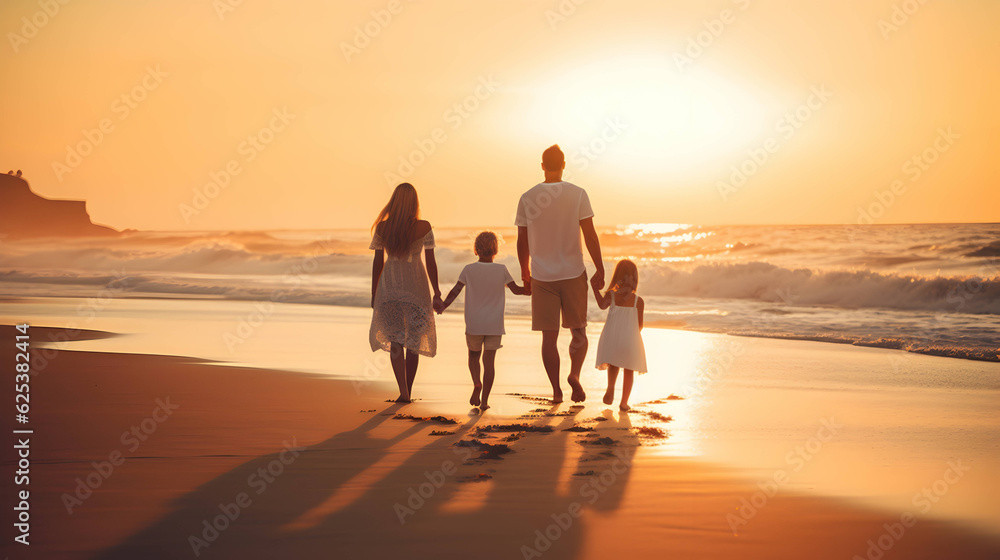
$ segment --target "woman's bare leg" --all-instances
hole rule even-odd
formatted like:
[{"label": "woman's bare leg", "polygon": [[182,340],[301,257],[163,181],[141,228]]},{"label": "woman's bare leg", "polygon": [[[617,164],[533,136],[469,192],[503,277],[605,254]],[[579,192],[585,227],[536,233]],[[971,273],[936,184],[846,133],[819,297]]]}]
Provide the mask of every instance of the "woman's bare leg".
[{"label": "woman's bare leg", "polygon": [[406,361],[405,365],[407,386],[407,393],[412,399],[412,389],[418,365],[419,355],[417,352],[407,349],[406,352]]},{"label": "woman's bare leg", "polygon": [[410,402],[410,394],[406,379],[406,365],[404,355],[404,350],[401,344],[395,343],[391,343],[390,350],[390,359],[393,371],[400,393],[396,400],[398,402]]},{"label": "woman's bare leg", "polygon": [[603,399],[603,402],[608,405],[612,405],[614,398],[615,386],[619,371],[619,367],[609,365],[607,370],[608,378],[608,384],[606,393]]}]

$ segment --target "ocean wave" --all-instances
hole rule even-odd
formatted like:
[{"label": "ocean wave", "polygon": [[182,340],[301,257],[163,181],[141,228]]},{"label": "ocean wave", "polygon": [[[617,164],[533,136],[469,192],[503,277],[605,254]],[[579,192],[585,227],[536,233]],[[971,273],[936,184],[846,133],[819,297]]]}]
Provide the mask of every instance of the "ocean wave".
[{"label": "ocean wave", "polygon": [[1000,314],[1000,279],[975,276],[961,277],[920,277],[864,270],[854,271],[816,271],[808,269],[790,269],[763,262],[703,265],[689,271],[670,267],[644,266],[640,281],[640,291],[653,295],[679,297],[721,299],[744,299],[767,302],[852,309],[867,308],[956,312],[976,314]]},{"label": "ocean wave", "polygon": [[[294,284],[296,302],[309,303],[329,300],[331,292],[363,294],[369,290],[370,257],[358,255],[322,255],[313,257],[253,254],[230,248],[192,247],[180,254],[130,257],[113,250],[89,257],[97,270],[79,271],[75,260],[64,250],[59,254],[69,269],[12,268],[0,271],[0,284],[23,283],[61,287],[74,285],[96,288],[117,285],[119,291],[139,293],[209,295],[238,299],[250,299]],[[640,293],[644,295],[719,300],[747,300],[772,303],[850,309],[886,309],[1000,315],[1000,279],[975,276],[921,277],[861,270],[820,271],[786,268],[763,262],[712,264],[687,269],[662,263],[641,263]],[[442,288],[454,281],[469,258],[465,253],[441,249],[438,258]],[[11,260],[13,264],[30,264],[39,260],[38,256]],[[510,256],[501,261],[516,273],[516,261]],[[43,259],[51,265],[52,255]]]},{"label": "ocean wave", "polygon": [[4,294],[9,296],[16,295],[95,298],[138,297],[215,298],[221,299],[364,307],[370,305],[370,296],[366,293],[365,282],[357,278],[344,278],[337,281],[326,281],[302,275],[241,278],[204,276],[179,276],[169,277],[139,274],[125,275],[80,274],[51,271],[15,271],[0,271],[0,285]]},{"label": "ocean wave", "polygon": [[736,336],[833,343],[848,344],[856,346],[898,350],[914,353],[943,357],[981,361],[1000,362],[1000,350],[995,347],[968,346],[933,344],[920,344],[908,339],[894,338],[880,338],[874,339],[858,338],[842,335],[800,335],[785,333],[744,332],[727,333]]},{"label": "ocean wave", "polygon": [[1000,257],[1000,241],[996,241],[965,254],[964,256],[972,258],[991,257]]}]

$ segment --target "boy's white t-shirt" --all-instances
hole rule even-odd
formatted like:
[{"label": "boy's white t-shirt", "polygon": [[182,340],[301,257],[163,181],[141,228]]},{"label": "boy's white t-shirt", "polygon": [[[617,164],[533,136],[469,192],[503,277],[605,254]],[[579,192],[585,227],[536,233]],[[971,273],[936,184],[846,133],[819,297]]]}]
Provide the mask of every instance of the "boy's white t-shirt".
[{"label": "boy's white t-shirt", "polygon": [[531,262],[531,276],[538,280],[550,282],[577,278],[586,271],[582,250],[580,221],[594,216],[588,194],[585,190],[571,183],[563,181],[555,183],[540,183],[520,196],[514,225],[527,228]]},{"label": "boy's white t-shirt", "polygon": [[466,334],[477,335],[505,335],[504,325],[505,297],[506,284],[514,281],[506,266],[500,263],[476,262],[465,266],[458,279],[464,285],[466,291],[464,309],[466,325]]}]

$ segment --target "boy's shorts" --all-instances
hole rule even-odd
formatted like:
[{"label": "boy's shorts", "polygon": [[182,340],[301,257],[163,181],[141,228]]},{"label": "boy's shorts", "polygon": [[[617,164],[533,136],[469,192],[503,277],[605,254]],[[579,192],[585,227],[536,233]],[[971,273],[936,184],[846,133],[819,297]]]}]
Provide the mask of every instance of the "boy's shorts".
[{"label": "boy's shorts", "polygon": [[551,282],[545,282],[532,278],[531,290],[532,330],[537,331],[558,331],[560,327],[560,313],[562,317],[562,327],[571,329],[587,327],[588,282],[585,272],[576,278]]},{"label": "boy's shorts", "polygon": [[485,347],[485,350],[497,350],[502,348],[501,341],[503,335],[474,335],[466,334],[468,349],[474,352],[481,352]]}]

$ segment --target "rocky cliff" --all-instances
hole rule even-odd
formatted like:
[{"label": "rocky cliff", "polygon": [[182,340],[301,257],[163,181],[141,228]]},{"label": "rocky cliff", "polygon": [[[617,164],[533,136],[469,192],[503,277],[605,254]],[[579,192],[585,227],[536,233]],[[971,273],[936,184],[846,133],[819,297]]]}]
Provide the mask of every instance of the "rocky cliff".
[{"label": "rocky cliff", "polygon": [[109,236],[118,235],[118,231],[92,222],[86,209],[86,202],[71,200],[53,200],[35,194],[23,178],[6,174],[0,174],[0,238],[51,237]]}]

